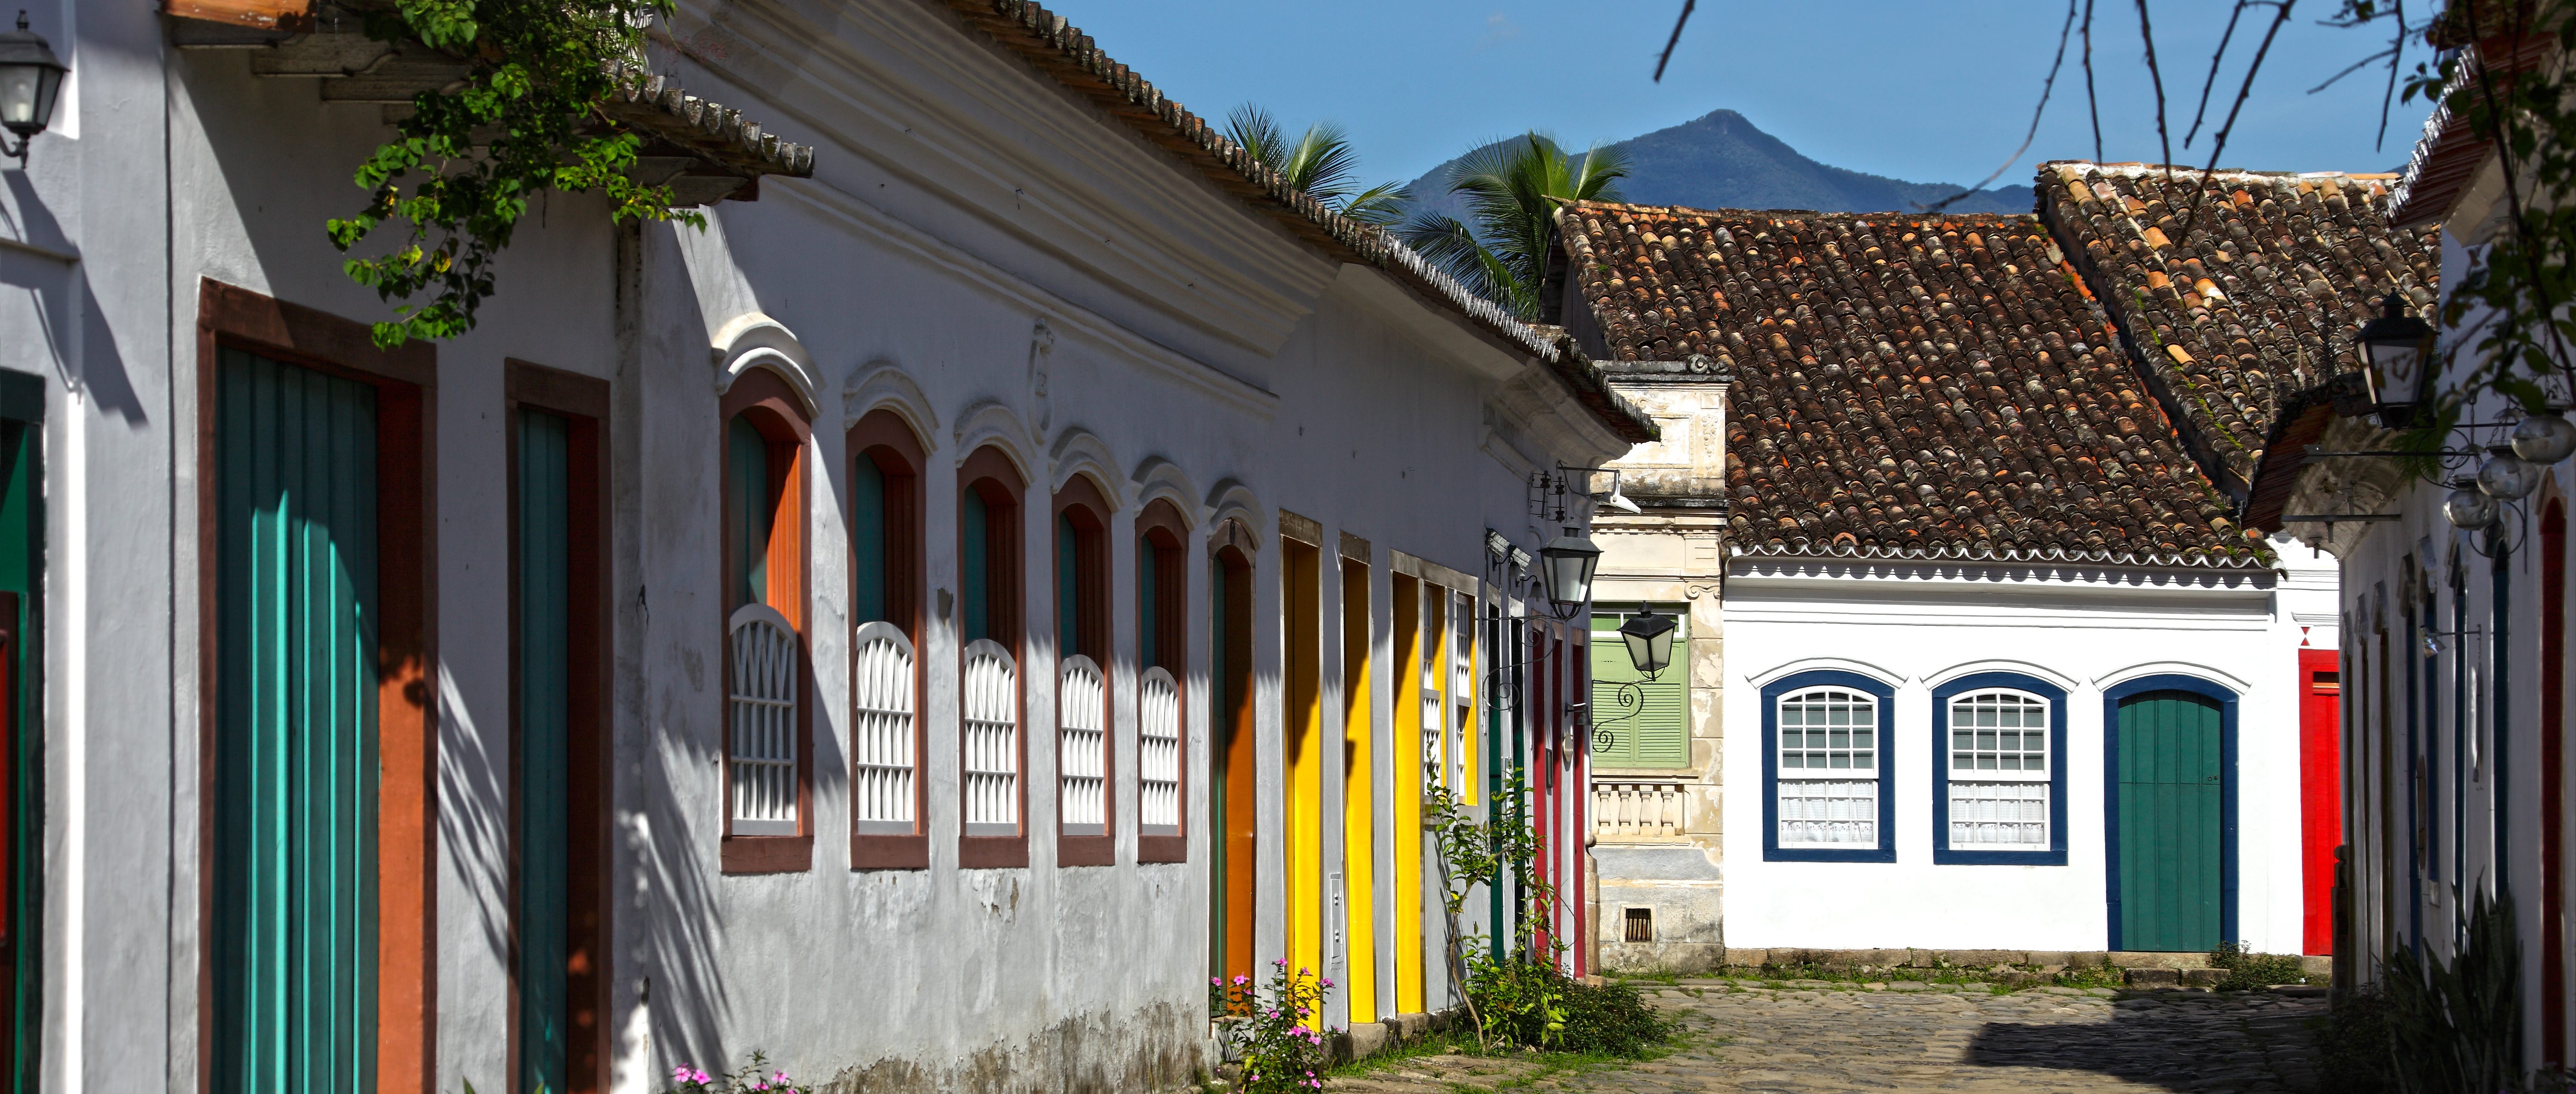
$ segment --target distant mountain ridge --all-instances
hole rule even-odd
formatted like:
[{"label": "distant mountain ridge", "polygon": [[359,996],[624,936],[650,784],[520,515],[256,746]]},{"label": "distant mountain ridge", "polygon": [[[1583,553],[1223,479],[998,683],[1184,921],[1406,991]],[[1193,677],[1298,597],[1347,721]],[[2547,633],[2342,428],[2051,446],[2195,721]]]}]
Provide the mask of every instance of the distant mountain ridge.
[{"label": "distant mountain ridge", "polygon": [[[1630,203],[1713,209],[1802,209],[1823,212],[1915,212],[1960,192],[1960,185],[1909,182],[1821,164],[1761,130],[1733,109],[1718,109],[1687,123],[1652,132],[1610,146],[1627,153],[1631,173],[1618,182],[1621,199]],[[2029,185],[2005,185],[1977,191],[1945,208],[1957,213],[2031,213],[2035,195]],[[1410,185],[1418,206],[1462,216],[1464,203],[1446,192],[1445,180],[1458,159],[1437,166]]]}]

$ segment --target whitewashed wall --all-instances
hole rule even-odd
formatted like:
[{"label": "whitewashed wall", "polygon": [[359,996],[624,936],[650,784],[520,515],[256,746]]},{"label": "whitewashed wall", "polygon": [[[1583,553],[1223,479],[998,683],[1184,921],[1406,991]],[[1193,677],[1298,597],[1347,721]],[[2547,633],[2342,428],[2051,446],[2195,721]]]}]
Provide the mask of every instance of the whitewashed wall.
[{"label": "whitewashed wall", "polygon": [[[2296,611],[2320,611],[2314,585],[2287,593],[2273,572],[1831,562],[1738,556],[1730,565],[1724,608],[1728,649],[1725,758],[1726,945],[1733,948],[2101,950],[2108,944],[2103,776],[2104,690],[2146,674],[2184,673],[2239,693],[2240,929],[2244,940],[2262,951],[2298,953],[2301,921]],[[2050,681],[2068,692],[2067,865],[1934,865],[1932,690],[1949,679],[1984,671],[2012,671]],[[1883,719],[1895,767],[1895,863],[1765,862],[1761,688],[1809,669],[1841,669],[1875,678],[1895,690],[1893,719]]]}]

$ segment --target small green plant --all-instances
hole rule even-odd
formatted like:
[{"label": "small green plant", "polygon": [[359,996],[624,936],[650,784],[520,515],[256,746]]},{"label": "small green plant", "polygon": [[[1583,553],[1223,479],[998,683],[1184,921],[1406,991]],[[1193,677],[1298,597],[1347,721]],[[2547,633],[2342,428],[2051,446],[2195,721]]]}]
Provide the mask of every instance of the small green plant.
[{"label": "small green plant", "polygon": [[2320,1054],[2320,1089],[2359,1094],[2381,1094],[2396,1088],[2388,1002],[2384,993],[2374,989],[2356,992],[2325,1017],[2312,1022]]},{"label": "small green plant", "polygon": [[2220,990],[2232,991],[2259,990],[2275,984],[2303,984],[2307,982],[2299,958],[2293,955],[2268,954],[2255,952],[2242,942],[2223,942],[2214,948],[2209,955],[2210,965],[2227,973],[2216,986]]},{"label": "small green plant", "polygon": [[2511,899],[2479,893],[2460,926],[2464,944],[2449,962],[2408,947],[2396,950],[2382,967],[2396,1084],[2404,1091],[2506,1091],[2524,1089],[2515,1040],[2522,1026],[2519,986],[2520,949]]},{"label": "small green plant", "polygon": [[812,1088],[793,1083],[785,1071],[772,1068],[764,1053],[755,1050],[746,1064],[736,1071],[711,1075],[684,1062],[673,1069],[669,1094],[751,1094],[756,1091],[765,1094],[812,1094]]},{"label": "small green plant", "polygon": [[1274,972],[1266,984],[1256,985],[1243,975],[1228,981],[1210,978],[1211,1014],[1235,1019],[1222,1032],[1241,1060],[1243,1072],[1240,1090],[1247,1094],[1297,1094],[1320,1089],[1327,1062],[1320,1013],[1323,992],[1333,986],[1332,980],[1316,978],[1304,967],[1290,973],[1284,960],[1274,961]]}]

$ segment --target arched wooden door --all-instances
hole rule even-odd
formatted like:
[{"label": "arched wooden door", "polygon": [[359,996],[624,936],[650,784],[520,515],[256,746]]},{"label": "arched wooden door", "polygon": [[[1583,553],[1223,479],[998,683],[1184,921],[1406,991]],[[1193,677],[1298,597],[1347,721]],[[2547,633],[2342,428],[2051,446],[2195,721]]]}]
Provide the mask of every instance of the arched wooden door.
[{"label": "arched wooden door", "polygon": [[2208,951],[2224,939],[2223,723],[2221,706],[2208,697],[2179,689],[2141,692],[2118,700],[2115,815],[2119,903],[2116,948],[2137,951]]}]

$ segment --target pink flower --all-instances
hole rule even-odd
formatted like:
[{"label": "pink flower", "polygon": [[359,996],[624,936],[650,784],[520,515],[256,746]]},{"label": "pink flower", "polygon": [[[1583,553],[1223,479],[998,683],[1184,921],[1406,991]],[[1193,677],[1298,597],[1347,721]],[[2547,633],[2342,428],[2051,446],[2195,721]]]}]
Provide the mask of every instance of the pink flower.
[{"label": "pink flower", "polygon": [[1243,986],[1248,984],[1249,978],[1245,975],[1238,974],[1233,979],[1233,983],[1237,986]]},{"label": "pink flower", "polygon": [[771,1083],[783,1086],[789,1082],[789,1076],[783,1070],[775,1073],[772,1077]]},{"label": "pink flower", "polygon": [[702,1070],[693,1071],[692,1081],[702,1085],[711,1081],[710,1076]]},{"label": "pink flower", "polygon": [[673,1081],[677,1083],[690,1082],[691,1068],[686,1063],[674,1068],[673,1075]]}]

